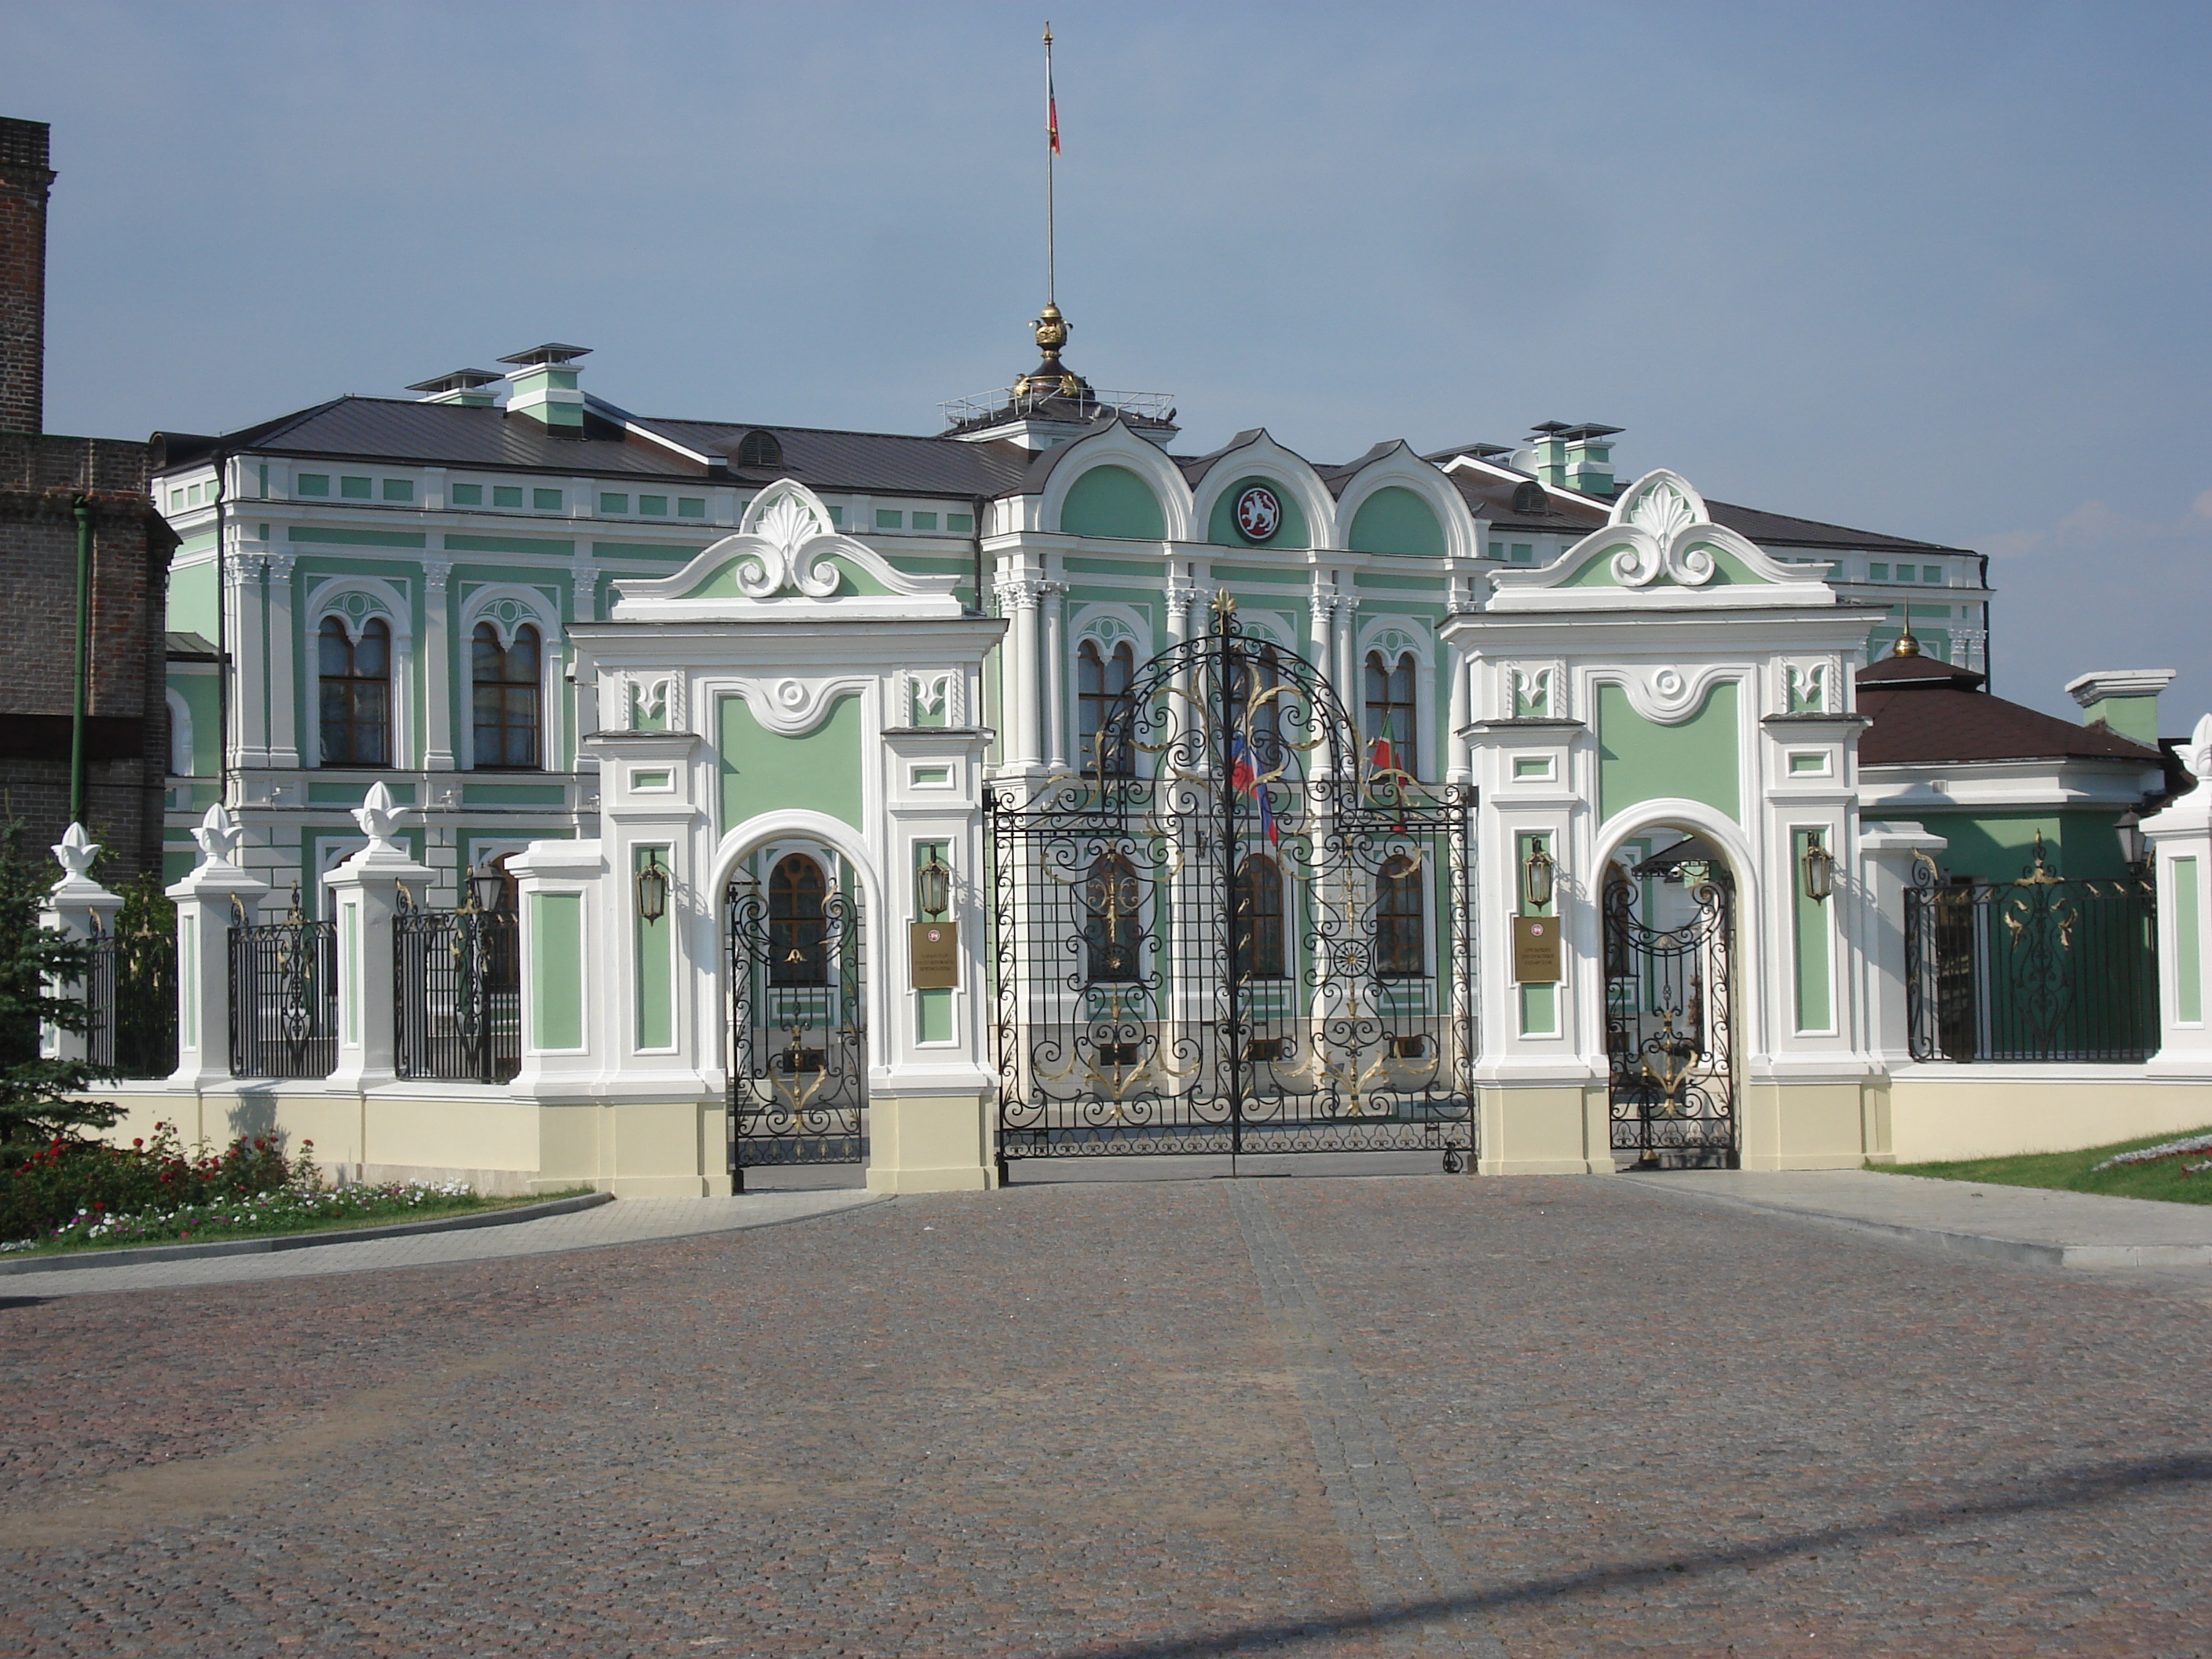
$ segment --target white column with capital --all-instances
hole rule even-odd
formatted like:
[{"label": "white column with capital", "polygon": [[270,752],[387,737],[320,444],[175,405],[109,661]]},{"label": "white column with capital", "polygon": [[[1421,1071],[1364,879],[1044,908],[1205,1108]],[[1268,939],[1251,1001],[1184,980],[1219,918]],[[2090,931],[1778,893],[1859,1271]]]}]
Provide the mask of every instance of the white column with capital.
[{"label": "white column with capital", "polygon": [[1444,738],[1448,763],[1444,779],[1449,785],[1470,785],[1474,780],[1471,748],[1462,734],[1472,719],[1471,706],[1470,668],[1462,648],[1455,642],[1445,642],[1445,666],[1449,675],[1448,720]]},{"label": "white column with capital", "polygon": [[390,837],[400,815],[386,787],[380,781],[370,785],[362,806],[352,813],[370,842],[322,878],[330,891],[330,914],[337,922],[338,1032],[337,1066],[329,1080],[335,1089],[361,1091],[396,1080],[394,917],[403,883],[422,894],[434,875]]},{"label": "white column with capital", "polygon": [[178,927],[179,1066],[168,1080],[174,1088],[195,1091],[229,1081],[229,931],[234,902],[250,921],[270,887],[233,862],[242,832],[221,802],[210,806],[193,836],[201,850],[194,871],[165,891],[176,904]]},{"label": "white column with capital", "polygon": [[266,593],[269,764],[274,768],[298,768],[301,764],[296,659],[301,648],[295,622],[294,568],[296,561],[290,554],[264,555],[267,580]]},{"label": "white column with capital", "polygon": [[1000,581],[997,589],[1002,610],[1011,611],[1010,637],[1002,656],[1002,694],[1009,728],[1004,760],[1011,769],[1036,769],[1040,763],[1036,689],[1038,655],[1038,583],[1032,578],[1019,576]]},{"label": "white column with capital", "polygon": [[453,720],[454,663],[448,586],[452,562],[427,560],[422,564],[424,628],[422,650],[426,738],[423,762],[425,770],[450,771],[457,769]]},{"label": "white column with capital", "polygon": [[[91,940],[112,933],[113,917],[125,901],[89,878],[88,867],[101,848],[90,841],[82,823],[71,823],[62,842],[51,848],[64,874],[50,890],[39,914],[39,926],[59,932],[72,941]],[[82,1060],[89,1057],[90,1034],[46,1026],[41,1030],[41,1057],[61,1060]],[[54,994],[78,1001],[85,999],[84,981],[77,981],[55,989]],[[102,1012],[112,1018],[112,1006]]]},{"label": "white column with capital", "polygon": [[1042,748],[1052,769],[1061,770],[1067,767],[1066,695],[1065,612],[1068,583],[1053,580],[1043,585],[1046,605],[1044,669],[1046,739]]},{"label": "white column with capital", "polygon": [[266,558],[257,553],[232,551],[224,564],[226,647],[232,660],[232,731],[229,736],[233,763],[242,768],[262,768],[270,764],[266,720],[267,671],[263,641],[266,621],[262,590]]}]

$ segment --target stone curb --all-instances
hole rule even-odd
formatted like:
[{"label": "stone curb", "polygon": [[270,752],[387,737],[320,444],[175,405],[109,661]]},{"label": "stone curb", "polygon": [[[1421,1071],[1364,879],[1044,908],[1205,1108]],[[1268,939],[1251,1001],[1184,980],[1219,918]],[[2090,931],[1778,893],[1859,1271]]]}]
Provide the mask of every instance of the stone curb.
[{"label": "stone curb", "polygon": [[374,1226],[189,1244],[145,1247],[0,1261],[0,1276],[255,1254],[509,1224],[573,1213],[612,1202],[612,1193],[598,1192],[514,1208]]},{"label": "stone curb", "polygon": [[1874,1236],[1933,1245],[1954,1253],[2027,1264],[2065,1267],[2181,1267],[2212,1264],[2212,1244],[2119,1245],[2033,1241],[1881,1220],[1761,1201],[1733,1194],[1666,1188],[1656,1178],[1637,1185],[1674,1198],[1731,1206],[1775,1216],[1802,1218]]}]

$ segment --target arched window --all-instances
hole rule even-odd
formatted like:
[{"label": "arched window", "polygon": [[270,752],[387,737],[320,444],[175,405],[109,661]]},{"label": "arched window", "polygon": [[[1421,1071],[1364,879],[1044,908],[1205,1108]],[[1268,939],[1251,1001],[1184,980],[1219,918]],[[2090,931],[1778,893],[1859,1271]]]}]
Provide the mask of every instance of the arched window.
[{"label": "arched window", "polygon": [[1127,856],[1117,852],[1103,854],[1092,861],[1084,892],[1087,979],[1091,982],[1135,981],[1142,977],[1141,888],[1135,868]]},{"label": "arched window", "polygon": [[1419,768],[1414,684],[1415,660],[1411,653],[1402,653],[1393,665],[1377,651],[1367,655],[1364,677],[1365,728],[1370,747],[1370,763],[1379,768],[1401,769],[1418,778]]},{"label": "arched window", "polygon": [[1285,977],[1284,888],[1280,872],[1272,860],[1255,856],[1246,859],[1238,868],[1234,969],[1237,980],[1279,980]]},{"label": "arched window", "polygon": [[1512,510],[1518,514],[1541,514],[1548,511],[1548,502],[1546,492],[1540,482],[1522,483],[1516,487],[1512,498]]},{"label": "arched window", "polygon": [[1134,768],[1133,735],[1133,704],[1129,694],[1134,671],[1133,646],[1123,640],[1105,654],[1096,639],[1085,639],[1078,652],[1079,766],[1085,775],[1097,777],[1132,776]]},{"label": "arched window", "polygon": [[1376,945],[1378,975],[1384,978],[1418,978],[1425,975],[1424,899],[1421,860],[1402,852],[1391,854],[1382,865],[1376,879]]},{"label": "arched window", "polygon": [[517,628],[512,643],[503,648],[492,623],[479,622],[472,635],[472,672],[474,706],[474,763],[478,769],[536,769],[541,766],[540,737],[542,714],[540,681],[542,651],[538,631],[528,623]]},{"label": "arched window", "polygon": [[783,454],[779,440],[772,433],[763,430],[755,430],[748,433],[740,442],[737,454],[737,463],[740,467],[773,469],[783,466]]},{"label": "arched window", "polygon": [[1249,736],[1255,767],[1262,776],[1279,769],[1283,763],[1281,732],[1282,678],[1277,648],[1267,644],[1251,654],[1232,659],[1231,698],[1238,735]]},{"label": "arched window", "polygon": [[821,866],[809,855],[793,854],[779,860],[770,876],[769,898],[769,927],[771,952],[769,983],[782,986],[820,986],[829,983],[824,910],[827,886]]},{"label": "arched window", "polygon": [[337,617],[325,617],[319,628],[318,644],[321,764],[326,767],[385,767],[391,764],[391,637],[388,624],[380,617],[367,620],[357,640],[349,635],[343,623]]}]

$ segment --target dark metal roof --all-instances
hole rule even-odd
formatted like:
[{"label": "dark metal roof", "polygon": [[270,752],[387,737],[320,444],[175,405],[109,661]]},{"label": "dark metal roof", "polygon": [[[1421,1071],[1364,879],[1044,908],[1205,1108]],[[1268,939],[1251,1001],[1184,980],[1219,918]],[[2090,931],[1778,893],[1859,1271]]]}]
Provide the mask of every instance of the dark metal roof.
[{"label": "dark metal roof", "polygon": [[1982,689],[1985,676],[1927,657],[1891,655],[1860,671],[1856,677],[1859,708],[1872,721],[1861,739],[1859,756],[1862,765],[2012,760],[2111,759],[2162,766],[2161,752],[2118,735],[2102,723],[2081,726],[1994,696]]},{"label": "dark metal roof", "polygon": [[[201,456],[216,446],[325,459],[699,482],[725,475],[622,425],[600,406],[588,406],[582,437],[556,435],[526,416],[511,416],[497,408],[347,396],[214,441],[172,441],[171,465],[177,465],[179,447]],[[782,447],[785,465],[776,469],[730,467],[727,477],[736,483],[766,483],[787,473],[814,488],[965,496],[996,495],[1017,484],[1032,457],[1017,444],[736,423],[628,418],[635,424],[699,454],[732,459],[745,435],[757,430],[773,433]]]},{"label": "dark metal roof", "polygon": [[1971,553],[1972,550],[1951,547],[1778,514],[1707,499],[1706,505],[1713,521],[1735,530],[1761,545],[1847,548],[1876,550],[1894,550],[1929,553]]}]

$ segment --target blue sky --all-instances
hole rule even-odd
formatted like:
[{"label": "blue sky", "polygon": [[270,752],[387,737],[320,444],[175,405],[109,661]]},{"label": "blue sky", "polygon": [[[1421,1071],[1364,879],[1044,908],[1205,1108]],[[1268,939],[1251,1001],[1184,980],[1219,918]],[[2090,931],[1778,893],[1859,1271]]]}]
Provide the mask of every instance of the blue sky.
[{"label": "blue sky", "polygon": [[[1315,459],[1346,459],[1379,440],[1513,441],[1545,418],[1619,424],[1626,470],[1671,465],[1718,498],[1992,553],[1997,689],[2071,718],[2062,683],[2087,668],[2174,666],[2168,734],[2212,706],[2212,348],[2203,315],[2212,234],[2212,8],[2145,5],[1066,5],[1053,0],[1061,118],[1060,300],[1075,327],[1067,356],[1097,385],[1175,392],[1194,449],[1255,424]],[[659,414],[927,432],[941,400],[1001,384],[1031,356],[1024,326],[1042,299],[1040,6],[0,3],[0,112],[55,125],[47,426],[105,435],[229,428],[348,392],[394,395],[408,382],[554,337],[593,346],[585,384],[622,404]]]}]

